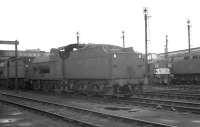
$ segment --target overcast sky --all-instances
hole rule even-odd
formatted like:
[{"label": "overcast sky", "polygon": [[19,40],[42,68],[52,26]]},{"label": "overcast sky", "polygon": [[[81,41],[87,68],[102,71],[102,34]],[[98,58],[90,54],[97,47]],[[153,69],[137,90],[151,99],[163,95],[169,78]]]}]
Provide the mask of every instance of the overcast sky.
[{"label": "overcast sky", "polygon": [[[200,38],[199,34],[200,28],[200,21],[199,14],[200,10],[198,0],[0,0],[0,40],[18,40],[20,44],[19,47],[20,50],[40,48],[42,50],[48,51],[52,48],[63,46],[72,43],[76,43],[76,32],[80,31],[80,43],[101,43],[122,46],[121,30],[125,30],[125,41],[127,47],[134,47],[136,51],[144,52],[144,16],[143,11],[144,7],[148,7],[149,19],[149,28],[148,33],[150,42],[148,47],[150,52],[164,52],[165,36],[167,33],[169,37],[169,51],[184,49],[188,48],[187,37],[187,19],[191,19],[191,47],[196,47],[200,46]],[[13,49],[13,47],[11,46],[0,45],[0,49]]]}]

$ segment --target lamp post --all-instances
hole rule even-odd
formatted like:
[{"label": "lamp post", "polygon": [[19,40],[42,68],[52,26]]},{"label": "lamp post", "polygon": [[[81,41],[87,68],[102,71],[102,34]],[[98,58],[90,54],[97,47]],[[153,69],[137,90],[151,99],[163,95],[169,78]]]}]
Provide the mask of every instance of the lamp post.
[{"label": "lamp post", "polygon": [[191,25],[190,24],[190,20],[188,18],[187,22],[188,34],[188,50],[189,56],[191,51],[190,48],[190,31]]},{"label": "lamp post", "polygon": [[15,44],[15,60],[16,58],[15,63],[15,89],[18,90],[18,64],[17,60],[18,54],[18,50],[17,46],[19,43],[16,39]]},{"label": "lamp post", "polygon": [[79,44],[79,32],[75,33],[77,34],[77,44]]},{"label": "lamp post", "polygon": [[168,57],[168,35],[166,35],[166,39],[165,52],[165,58],[167,61]]},{"label": "lamp post", "polygon": [[122,31],[122,36],[123,44],[123,48],[125,48],[125,38],[124,33],[126,32]]},{"label": "lamp post", "polygon": [[148,12],[147,8],[144,9],[144,13],[145,27],[145,83],[144,81],[145,85],[148,85],[148,81],[149,83],[148,78],[148,53],[147,44],[148,40],[147,31],[147,24]]}]

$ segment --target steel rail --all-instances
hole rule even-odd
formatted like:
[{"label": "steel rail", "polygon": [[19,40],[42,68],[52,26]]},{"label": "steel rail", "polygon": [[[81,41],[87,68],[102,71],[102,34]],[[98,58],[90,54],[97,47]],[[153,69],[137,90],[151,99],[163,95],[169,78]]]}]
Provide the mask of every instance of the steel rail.
[{"label": "steel rail", "polygon": [[131,118],[123,116],[124,117],[116,115],[107,113],[104,113],[92,110],[81,108],[76,106],[72,106],[60,104],[59,103],[51,102],[40,99],[36,99],[28,97],[25,97],[17,95],[18,96],[14,95],[0,92],[2,93],[0,93],[2,95],[13,97],[29,100],[41,103],[44,103],[57,106],[63,107],[74,110],[78,110],[82,112],[92,113],[93,114],[109,118],[113,118],[117,120],[121,120],[126,122],[130,122],[141,126],[145,126],[160,127],[175,127],[175,126],[162,123],[155,122],[139,119]]},{"label": "steel rail", "polygon": [[[200,108],[198,108],[200,105],[200,104],[196,103],[184,102],[174,101],[166,100],[162,100],[146,98],[140,98],[134,97],[136,98],[120,98],[120,101],[124,101],[122,102],[136,105],[137,104],[145,106],[149,106],[160,109],[174,110],[181,111],[185,111],[197,114],[200,114]],[[186,106],[183,106],[184,105]],[[193,106],[190,106],[191,105]]]},{"label": "steel rail", "polygon": [[155,97],[159,97],[174,98],[186,99],[195,100],[200,100],[200,94],[191,94],[177,93],[163,92],[145,92],[147,93],[141,93],[136,95],[139,96],[149,96],[153,97],[151,96]]},{"label": "steel rail", "polygon": [[2,99],[0,99],[1,102],[6,103],[13,105],[15,105],[19,107],[23,107],[22,108],[35,111],[39,113],[45,114],[49,116],[53,117],[69,122],[73,124],[75,124],[79,125],[83,127],[102,127],[101,125],[97,125],[93,123],[83,121],[75,119],[73,119],[69,117],[67,117],[63,115],[56,113],[48,111],[43,110],[29,106],[15,102]]}]

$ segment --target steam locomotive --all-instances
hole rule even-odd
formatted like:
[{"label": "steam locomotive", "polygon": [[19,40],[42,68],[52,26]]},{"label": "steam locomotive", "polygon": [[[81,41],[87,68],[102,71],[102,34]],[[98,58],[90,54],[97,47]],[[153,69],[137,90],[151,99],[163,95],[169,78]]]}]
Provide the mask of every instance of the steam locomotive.
[{"label": "steam locomotive", "polygon": [[151,73],[152,75],[152,79],[154,79],[154,83],[169,85],[169,84],[174,85],[196,85],[200,84],[200,55],[197,53],[190,53],[192,54],[187,54],[177,57],[171,57],[168,59],[164,59],[158,60],[155,62],[151,64],[151,69],[149,69],[153,71]]},{"label": "steam locomotive", "polygon": [[199,70],[200,64],[200,56],[197,54],[190,54],[192,55],[187,55],[183,57],[181,58],[183,59],[178,60],[174,60],[173,68],[172,72],[173,70],[174,77],[172,81],[174,84],[183,85],[183,84],[186,85],[196,85],[200,84],[200,68]]},{"label": "steam locomotive", "polygon": [[39,90],[47,91],[66,92],[73,92],[85,94],[112,95],[131,95],[135,92],[141,92],[144,81],[144,61],[139,53],[135,52],[132,48],[124,48],[117,46],[112,45],[96,44],[69,44],[71,45],[51,49],[49,56],[34,57],[26,57],[10,58],[4,63],[4,67],[0,68],[1,85],[7,85],[7,87],[12,89],[17,88]]}]

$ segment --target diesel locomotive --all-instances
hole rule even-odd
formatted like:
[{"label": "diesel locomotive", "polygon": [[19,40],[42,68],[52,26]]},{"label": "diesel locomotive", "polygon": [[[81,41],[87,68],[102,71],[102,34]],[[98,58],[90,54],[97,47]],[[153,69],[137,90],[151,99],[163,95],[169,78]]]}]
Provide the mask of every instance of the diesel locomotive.
[{"label": "diesel locomotive", "polygon": [[[1,82],[5,82],[2,84],[7,84],[7,87],[12,88],[16,88],[15,84],[17,83],[19,88],[28,89],[48,91],[65,92],[73,92],[87,94],[110,95],[131,95],[135,92],[141,92],[144,81],[144,59],[141,57],[142,55],[136,52],[131,48],[123,48],[118,46],[101,44],[69,44],[71,45],[51,49],[49,56],[44,56],[32,58],[28,57],[14,58],[8,59],[4,65],[5,67],[0,74],[1,78]],[[17,76],[15,70],[16,62],[17,60]]]}]

